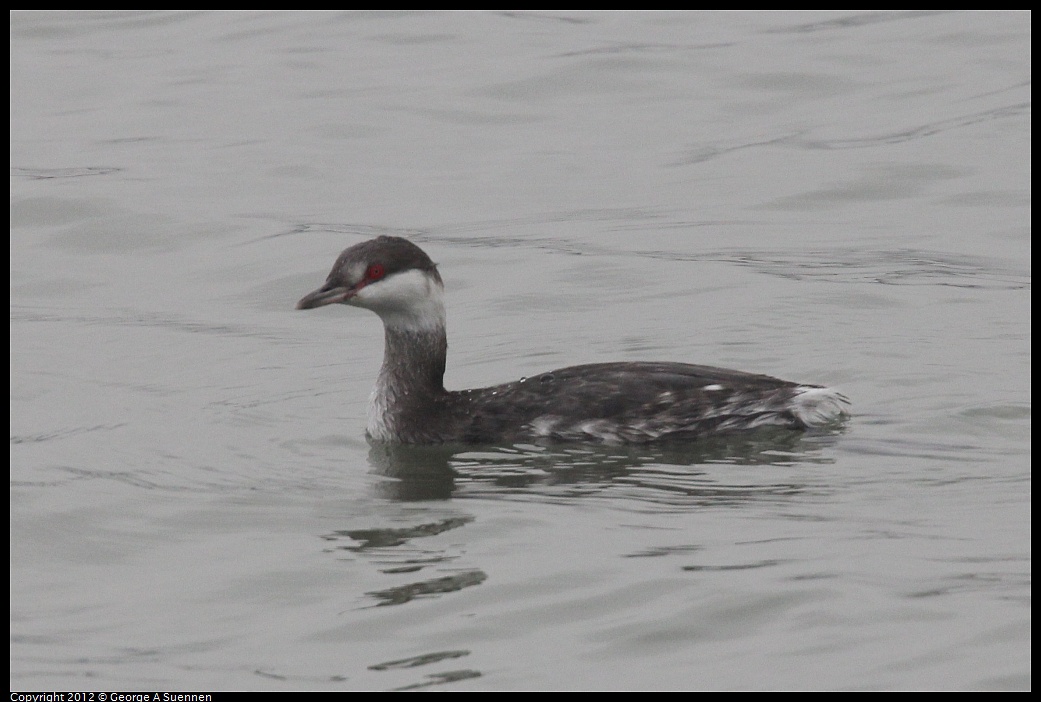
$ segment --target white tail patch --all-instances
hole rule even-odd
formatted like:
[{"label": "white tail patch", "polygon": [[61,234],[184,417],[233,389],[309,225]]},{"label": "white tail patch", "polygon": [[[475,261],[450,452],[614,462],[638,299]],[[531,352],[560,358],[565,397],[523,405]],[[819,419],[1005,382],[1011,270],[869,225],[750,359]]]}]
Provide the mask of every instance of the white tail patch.
[{"label": "white tail patch", "polygon": [[791,409],[798,419],[808,427],[815,427],[824,426],[838,422],[849,415],[849,400],[844,395],[830,388],[807,386],[798,386],[791,401]]}]

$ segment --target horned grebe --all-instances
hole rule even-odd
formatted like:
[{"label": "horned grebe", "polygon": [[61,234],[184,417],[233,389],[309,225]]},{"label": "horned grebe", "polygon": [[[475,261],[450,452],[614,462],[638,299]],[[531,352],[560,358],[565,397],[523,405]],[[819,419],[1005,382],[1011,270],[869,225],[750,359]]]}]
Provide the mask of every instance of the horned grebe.
[{"label": "horned grebe", "polygon": [[436,266],[424,251],[403,237],[382,236],[347,248],[339,256],[324,285],[299,301],[296,309],[310,309],[338,302],[368,309],[381,316],[385,330],[385,355],[369,404],[367,433],[373,441],[412,444],[496,444],[538,439],[615,443],[644,443],[666,440],[688,440],[766,426],[802,429],[836,422],[846,417],[847,398],[825,387],[793,383],[762,375],[705,366],[665,362],[618,362],[572,366],[498,386],[450,392],[443,385],[447,347],[443,284]]}]

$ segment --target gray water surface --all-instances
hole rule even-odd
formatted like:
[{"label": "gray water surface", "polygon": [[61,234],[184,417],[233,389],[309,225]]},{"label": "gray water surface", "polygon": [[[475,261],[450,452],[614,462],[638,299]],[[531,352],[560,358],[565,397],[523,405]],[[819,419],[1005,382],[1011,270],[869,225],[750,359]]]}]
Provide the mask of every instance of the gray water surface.
[{"label": "gray water surface", "polygon": [[[1031,14],[1020,12],[12,12],[11,22],[11,689],[28,690],[1016,689],[1030,689]],[[854,419],[839,433],[744,437],[683,447],[513,446],[454,451],[371,448],[364,439],[365,405],[383,350],[378,318],[351,307],[295,312],[295,301],[320,284],[341,248],[382,233],[411,237],[437,260],[448,291],[450,388],[505,382],[564,365],[611,360],[670,360],[719,365],[838,387],[853,400]]]}]

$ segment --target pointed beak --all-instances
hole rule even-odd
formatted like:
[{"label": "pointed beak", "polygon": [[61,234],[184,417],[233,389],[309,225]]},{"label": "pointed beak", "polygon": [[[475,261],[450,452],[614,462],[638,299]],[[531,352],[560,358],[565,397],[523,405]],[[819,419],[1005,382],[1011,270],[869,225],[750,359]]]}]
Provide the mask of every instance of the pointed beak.
[{"label": "pointed beak", "polygon": [[342,303],[354,296],[357,292],[357,288],[352,288],[328,284],[308,294],[299,301],[295,308],[299,310],[310,309],[337,303]]}]

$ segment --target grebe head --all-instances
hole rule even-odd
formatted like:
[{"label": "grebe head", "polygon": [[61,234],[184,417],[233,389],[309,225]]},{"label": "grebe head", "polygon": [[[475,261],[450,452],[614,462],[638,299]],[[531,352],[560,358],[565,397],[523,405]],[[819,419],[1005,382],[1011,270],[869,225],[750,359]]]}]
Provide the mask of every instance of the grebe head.
[{"label": "grebe head", "polygon": [[382,236],[347,248],[341,253],[322,287],[307,295],[297,303],[297,309],[308,309],[338,303],[369,309],[379,315],[387,328],[419,331],[444,327],[445,321],[442,280],[433,261],[418,246],[401,237]]}]

